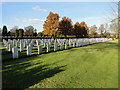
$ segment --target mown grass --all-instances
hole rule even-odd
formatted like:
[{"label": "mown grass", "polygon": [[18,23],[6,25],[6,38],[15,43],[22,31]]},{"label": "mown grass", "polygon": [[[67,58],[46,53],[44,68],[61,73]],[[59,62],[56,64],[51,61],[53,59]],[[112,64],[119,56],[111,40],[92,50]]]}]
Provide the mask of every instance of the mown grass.
[{"label": "mown grass", "polygon": [[3,88],[25,88],[23,89],[30,88],[118,88],[118,44],[117,40],[113,41],[109,41],[92,45],[76,48],[74,48],[67,50],[45,54],[39,55],[32,57],[24,58],[15,60],[8,62],[4,62],[3,64],[3,68],[2,72],[3,76]]}]

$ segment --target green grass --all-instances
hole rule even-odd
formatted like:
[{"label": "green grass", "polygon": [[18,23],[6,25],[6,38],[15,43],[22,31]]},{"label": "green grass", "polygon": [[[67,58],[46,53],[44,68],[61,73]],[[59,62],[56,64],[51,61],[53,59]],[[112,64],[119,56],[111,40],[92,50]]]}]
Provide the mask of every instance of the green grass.
[{"label": "green grass", "polygon": [[77,48],[73,48],[68,50],[61,51],[49,53],[26,58],[14,60],[9,62],[4,62],[3,65],[3,71],[2,69],[3,75],[3,88],[118,88],[118,44],[117,40],[113,41],[109,41],[92,45]]}]

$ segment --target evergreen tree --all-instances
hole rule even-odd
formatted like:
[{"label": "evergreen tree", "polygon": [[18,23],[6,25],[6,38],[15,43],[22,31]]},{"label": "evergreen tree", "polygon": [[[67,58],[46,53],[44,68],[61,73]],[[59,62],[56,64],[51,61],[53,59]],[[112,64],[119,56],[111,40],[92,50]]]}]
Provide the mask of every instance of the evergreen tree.
[{"label": "evergreen tree", "polygon": [[5,26],[3,26],[2,33],[3,36],[7,36],[7,27]]}]

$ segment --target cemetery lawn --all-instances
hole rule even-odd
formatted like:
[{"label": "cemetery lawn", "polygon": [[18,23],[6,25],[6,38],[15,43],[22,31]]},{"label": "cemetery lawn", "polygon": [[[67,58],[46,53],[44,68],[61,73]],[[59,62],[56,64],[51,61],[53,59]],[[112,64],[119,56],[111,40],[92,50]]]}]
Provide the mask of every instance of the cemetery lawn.
[{"label": "cemetery lawn", "polygon": [[75,48],[70,49],[61,51],[44,54],[39,55],[25,58],[15,60],[7,62],[2,63],[2,68],[3,88],[25,88],[23,89],[32,88],[118,88],[118,40],[113,40],[115,41],[109,41],[95,44],[87,46]]}]

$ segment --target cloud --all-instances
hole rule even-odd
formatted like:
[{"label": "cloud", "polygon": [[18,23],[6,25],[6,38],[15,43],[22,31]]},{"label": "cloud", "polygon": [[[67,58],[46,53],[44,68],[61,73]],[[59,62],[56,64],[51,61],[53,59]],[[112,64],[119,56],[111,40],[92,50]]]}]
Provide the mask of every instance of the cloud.
[{"label": "cloud", "polygon": [[[87,17],[78,19],[79,22],[84,21],[89,25],[87,26],[91,26],[93,25],[100,26],[98,25],[103,24],[107,22],[108,21],[104,21],[103,16],[94,16],[90,17]],[[76,18],[76,20],[77,20],[77,19]]]},{"label": "cloud", "polygon": [[72,18],[73,22],[74,25],[76,22],[82,22],[82,21],[86,22],[86,24],[90,27],[94,25],[96,25],[98,27],[102,24],[109,23],[107,24],[111,23],[103,17],[105,16],[89,16],[91,17],[86,17],[80,18],[76,17],[78,18],[74,17],[76,18]]},{"label": "cloud", "polygon": [[16,18],[15,20],[19,22],[29,23],[34,24],[41,23],[39,22],[44,22],[44,20],[38,19],[34,19],[22,18]]},{"label": "cloud", "polygon": [[42,12],[48,12],[50,11],[46,9],[42,9],[40,6],[37,5],[31,9],[37,11]]},{"label": "cloud", "polygon": [[98,17],[100,16],[96,17],[88,17],[82,18],[85,20],[99,20],[103,17]]}]

